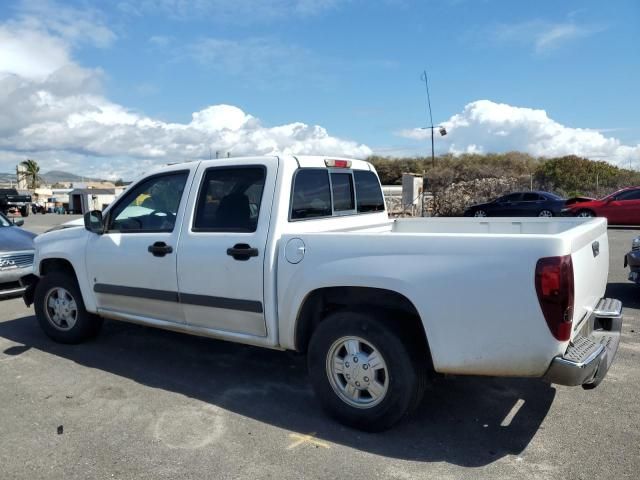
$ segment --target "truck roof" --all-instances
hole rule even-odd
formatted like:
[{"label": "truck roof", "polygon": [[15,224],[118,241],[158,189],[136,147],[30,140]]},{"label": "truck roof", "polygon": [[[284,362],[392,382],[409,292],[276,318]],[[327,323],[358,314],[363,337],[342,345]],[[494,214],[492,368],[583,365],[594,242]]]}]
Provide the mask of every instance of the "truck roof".
[{"label": "truck roof", "polygon": [[[327,161],[331,161],[336,160],[349,162],[347,167],[356,170],[374,170],[371,164],[367,161],[338,156],[308,155],[262,155],[258,156],[252,156],[236,157],[206,160],[201,160],[200,163],[209,163],[214,164],[218,161],[225,160],[232,160],[240,164],[248,164],[266,158],[272,158],[276,157],[281,159],[282,161],[295,163],[299,168],[327,168]],[[191,164],[193,162],[176,162],[157,169],[161,171],[170,166],[173,168],[178,166]]]}]

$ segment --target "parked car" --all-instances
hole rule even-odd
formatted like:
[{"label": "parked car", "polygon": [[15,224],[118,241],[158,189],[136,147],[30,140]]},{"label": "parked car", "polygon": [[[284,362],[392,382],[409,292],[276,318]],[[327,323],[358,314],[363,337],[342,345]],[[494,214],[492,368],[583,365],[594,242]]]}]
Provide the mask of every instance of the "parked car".
[{"label": "parked car", "polygon": [[632,242],[631,250],[625,255],[624,262],[624,267],[629,266],[630,271],[628,277],[629,280],[635,283],[640,285],[640,237],[635,237]]},{"label": "parked car", "polygon": [[19,193],[16,189],[11,188],[7,189],[0,189],[0,213],[6,214],[10,212],[19,212],[24,217],[28,216],[30,212],[30,207],[32,199],[31,195]]},{"label": "parked car", "polygon": [[64,228],[37,236],[34,275],[22,280],[30,286],[24,296],[27,305],[34,304],[37,320],[46,334],[60,343],[79,343],[99,333],[104,317],[273,349],[306,352],[310,381],[325,409],[345,424],[371,431],[389,428],[419,404],[432,373],[542,378],[549,382],[593,388],[603,380],[616,354],[621,332],[621,302],[603,298],[609,266],[606,219],[535,220],[422,218],[389,220],[375,167],[365,161],[302,156],[217,159],[162,167],[136,182],[104,211],[87,212],[83,228]]},{"label": "parked car", "polygon": [[594,200],[585,202],[581,202],[566,206],[562,211],[563,215],[582,217],[607,217],[609,224],[622,225],[640,225],[640,187],[629,187],[613,193],[599,200]]},{"label": "parked car", "polygon": [[14,222],[8,219],[4,214],[0,213],[0,300],[21,296],[25,289],[20,285],[19,280],[23,277],[32,273],[34,250],[34,246],[33,241],[35,234],[19,228],[23,224],[23,220],[19,219]]},{"label": "parked car", "polygon": [[527,192],[516,192],[505,195],[487,203],[474,205],[468,208],[464,213],[465,216],[480,217],[486,217],[490,216],[495,217],[548,217],[559,216],[565,204],[565,199],[552,193],[539,191],[529,191]]}]

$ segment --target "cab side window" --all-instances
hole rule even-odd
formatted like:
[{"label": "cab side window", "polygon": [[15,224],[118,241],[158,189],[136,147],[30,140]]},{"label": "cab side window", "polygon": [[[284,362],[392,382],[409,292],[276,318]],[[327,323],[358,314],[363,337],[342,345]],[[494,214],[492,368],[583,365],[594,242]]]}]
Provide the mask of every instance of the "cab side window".
[{"label": "cab side window", "polygon": [[524,193],[523,196],[522,200],[526,202],[528,201],[529,202],[534,201],[543,200],[538,194],[534,193]]},{"label": "cab side window", "polygon": [[205,172],[197,203],[193,231],[228,232],[256,232],[266,173],[266,169],[262,166],[250,166],[248,167],[218,167],[210,168]]},{"label": "cab side window", "polygon": [[513,202],[520,201],[522,197],[523,196],[519,193],[514,193],[506,196],[505,196],[503,201],[508,202]]},{"label": "cab side window", "polygon": [[629,190],[631,191],[627,191],[623,192],[616,197],[616,200],[621,201],[635,200],[639,200],[640,198],[640,190]]},{"label": "cab side window", "polygon": [[160,175],[152,177],[142,182],[126,193],[122,200],[116,205],[109,215],[108,231],[125,233],[146,232],[170,232],[174,229],[178,210],[188,176],[188,171]]}]

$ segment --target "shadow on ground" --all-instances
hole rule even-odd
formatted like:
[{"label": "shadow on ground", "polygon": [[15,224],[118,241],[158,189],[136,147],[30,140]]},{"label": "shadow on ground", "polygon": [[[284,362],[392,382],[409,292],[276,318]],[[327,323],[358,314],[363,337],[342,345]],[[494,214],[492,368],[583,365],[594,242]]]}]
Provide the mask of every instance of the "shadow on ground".
[{"label": "shadow on ground", "polygon": [[640,286],[637,285],[629,281],[630,282],[618,283],[609,283],[605,293],[605,297],[618,299],[622,302],[623,306],[629,308],[640,309]]},{"label": "shadow on ground", "polygon": [[[483,466],[509,454],[518,454],[524,450],[538,430],[550,407],[555,395],[555,389],[539,380],[458,377],[440,378],[428,393],[418,412],[409,420],[382,434],[367,434],[346,428],[328,419],[322,411],[307,382],[305,360],[303,356],[196,337],[117,322],[106,322],[101,335],[94,341],[75,346],[56,344],[41,332],[34,317],[25,317],[0,323],[0,336],[23,345],[22,350],[12,347],[8,355],[17,355],[31,347],[70,360],[84,366],[98,369],[131,379],[143,385],[179,393],[282,428],[303,433],[316,432],[319,438],[383,456],[429,462],[442,461],[465,466]],[[515,405],[521,406],[514,417]],[[505,417],[512,417],[511,422],[505,422]]]}]

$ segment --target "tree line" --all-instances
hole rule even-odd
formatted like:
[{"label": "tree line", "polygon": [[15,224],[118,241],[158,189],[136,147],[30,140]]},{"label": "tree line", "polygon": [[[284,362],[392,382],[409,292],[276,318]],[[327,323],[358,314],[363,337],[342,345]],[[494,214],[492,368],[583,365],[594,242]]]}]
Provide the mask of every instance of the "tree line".
[{"label": "tree line", "polygon": [[396,158],[377,156],[372,156],[367,159],[375,166],[383,185],[400,185],[403,173],[425,174],[427,181],[427,189],[436,192],[443,190],[456,183],[473,181],[481,179],[510,179],[517,188],[550,191],[566,197],[579,196],[601,197],[626,186],[640,185],[640,172],[615,166],[603,161],[596,161],[572,155],[548,158],[535,157],[521,152],[508,152],[506,153],[468,154],[457,155],[447,154],[438,156],[432,164],[431,157]]}]

